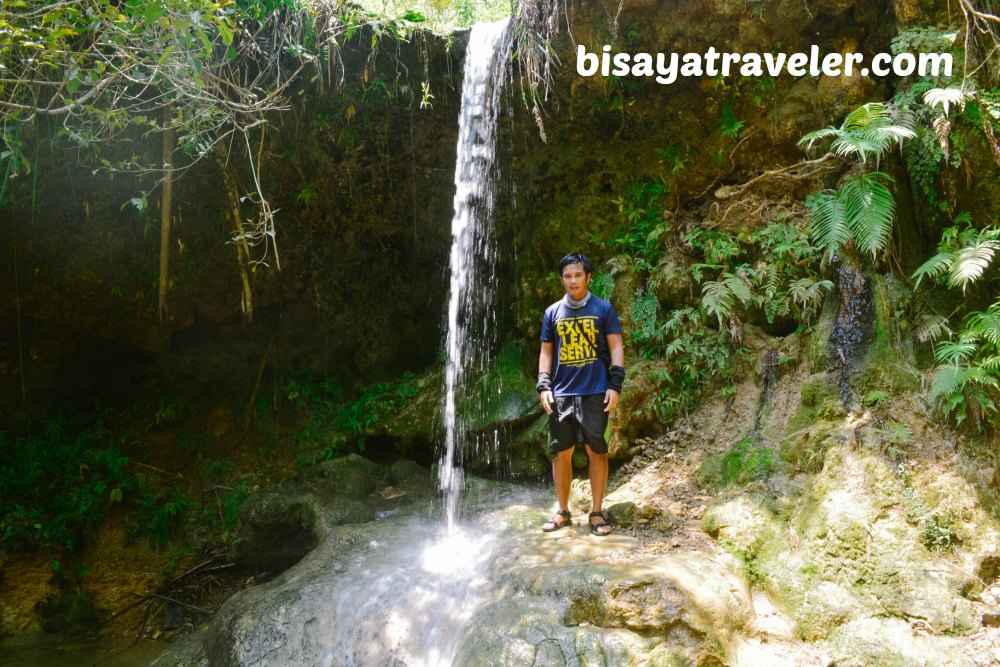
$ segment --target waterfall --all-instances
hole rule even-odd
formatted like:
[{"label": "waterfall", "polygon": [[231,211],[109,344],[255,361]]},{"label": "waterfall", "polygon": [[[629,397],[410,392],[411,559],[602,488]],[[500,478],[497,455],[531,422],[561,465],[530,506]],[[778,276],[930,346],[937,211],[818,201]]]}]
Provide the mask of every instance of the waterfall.
[{"label": "waterfall", "polygon": [[497,337],[497,314],[494,306],[498,249],[494,239],[492,219],[496,179],[494,164],[498,107],[507,58],[509,19],[474,26],[470,35],[465,64],[456,161],[454,210],[450,259],[450,288],[447,312],[446,357],[443,410],[445,434],[444,450],[439,467],[439,485],[446,495],[447,529],[452,533],[457,519],[459,498],[463,485],[463,460],[469,445],[467,398],[474,394],[474,379],[483,377],[489,368]]}]

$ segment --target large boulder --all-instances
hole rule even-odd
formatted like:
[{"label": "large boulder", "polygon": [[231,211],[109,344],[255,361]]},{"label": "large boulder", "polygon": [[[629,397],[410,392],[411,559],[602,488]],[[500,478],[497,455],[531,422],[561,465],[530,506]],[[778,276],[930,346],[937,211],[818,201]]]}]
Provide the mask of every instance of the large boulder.
[{"label": "large boulder", "polygon": [[[801,638],[811,641],[831,637],[840,626],[869,615],[873,606],[883,615],[918,621],[934,633],[965,633],[979,625],[968,596],[974,589],[977,566],[996,546],[996,530],[986,518],[970,509],[975,506],[968,485],[962,485],[952,476],[937,476],[921,485],[922,476],[889,466],[885,460],[858,447],[842,432],[840,438],[831,439],[822,470],[810,482],[790,513],[782,510],[767,493],[735,490],[718,497],[703,517],[703,527],[743,561],[747,576],[774,596],[790,615]],[[952,533],[976,534],[985,546],[950,556],[943,544],[936,544],[946,523]],[[934,495],[934,489],[953,503],[950,515],[943,500]],[[937,524],[929,516],[941,517]],[[963,517],[946,520],[945,516]]]}]

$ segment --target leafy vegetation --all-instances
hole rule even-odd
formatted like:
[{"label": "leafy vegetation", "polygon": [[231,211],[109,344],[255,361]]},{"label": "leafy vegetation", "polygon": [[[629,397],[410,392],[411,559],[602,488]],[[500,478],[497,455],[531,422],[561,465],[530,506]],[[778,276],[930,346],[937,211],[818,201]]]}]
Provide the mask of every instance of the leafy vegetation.
[{"label": "leafy vegetation", "polygon": [[86,542],[109,513],[119,506],[135,516],[133,537],[145,537],[157,544],[165,543],[171,530],[194,505],[185,495],[189,487],[176,484],[185,481],[172,476],[165,482],[161,474],[147,467],[139,467],[127,454],[143,422],[160,423],[162,415],[137,415],[129,429],[121,425],[131,421],[107,410],[98,409],[91,413],[68,412],[47,420],[39,433],[20,437],[0,436],[0,453],[7,463],[0,472],[0,540],[12,549],[39,548],[52,551],[74,552]]},{"label": "leafy vegetation", "polygon": [[937,248],[938,252],[918,268],[913,274],[917,287],[925,277],[940,283],[945,283],[950,287],[960,287],[964,294],[969,285],[979,279],[991,262],[1000,245],[1000,228],[977,229],[973,226],[971,217],[967,214],[961,214],[954,219],[956,224],[945,229]]},{"label": "leafy vegetation", "polygon": [[293,431],[293,438],[298,442],[300,452],[299,461],[302,466],[347,453],[352,446],[364,451],[366,434],[383,418],[396,413],[405,407],[419,391],[413,373],[406,373],[395,381],[378,383],[362,388],[357,398],[346,401],[343,388],[335,378],[318,381],[309,379],[285,381],[282,392],[300,425]]},{"label": "leafy vegetation", "polygon": [[[207,458],[209,440],[183,429],[196,416],[192,406],[166,395],[120,412],[98,407],[91,411],[67,412],[49,419],[29,435],[14,438],[0,433],[0,454],[6,463],[0,471],[0,544],[9,549],[39,549],[58,554],[77,554],[107,517],[119,512],[128,517],[129,539],[145,539],[157,549],[173,548],[178,527],[188,526],[186,540],[195,537],[210,542],[235,540],[238,511],[249,494],[249,478],[234,469],[229,458]],[[404,408],[417,391],[414,375],[406,374],[394,382],[383,382],[363,388],[355,399],[347,399],[337,381],[287,381],[284,385],[281,421],[296,424],[291,435],[299,444],[300,462],[307,463],[364,448],[366,433],[381,419]],[[140,444],[151,432],[180,430],[176,444],[203,461],[200,480],[145,464]]]},{"label": "leafy vegetation", "polygon": [[814,242],[831,256],[840,249],[854,248],[873,257],[887,246],[892,228],[895,210],[895,201],[887,185],[893,181],[887,174],[878,171],[867,173],[863,170],[871,158],[876,164],[893,143],[901,144],[903,139],[915,136],[909,119],[885,104],[870,103],[850,112],[839,128],[830,127],[806,134],[798,143],[807,147],[822,139],[832,139],[830,149],[841,156],[860,159],[859,172],[848,176],[837,189],[824,191],[808,198],[806,204],[813,214],[811,236]]},{"label": "leafy vegetation", "polygon": [[766,477],[772,470],[775,462],[773,452],[768,448],[755,445],[753,438],[747,437],[737,442],[722,458],[721,467],[720,484],[724,486],[732,484],[743,484]]}]

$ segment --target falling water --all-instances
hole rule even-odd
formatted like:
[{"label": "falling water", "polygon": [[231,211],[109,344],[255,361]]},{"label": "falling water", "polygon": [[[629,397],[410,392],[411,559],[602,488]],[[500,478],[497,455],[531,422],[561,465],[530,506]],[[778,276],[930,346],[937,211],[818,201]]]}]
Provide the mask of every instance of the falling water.
[{"label": "falling water", "polygon": [[850,386],[849,377],[850,372],[863,353],[870,339],[874,314],[873,300],[870,283],[861,270],[856,267],[846,258],[837,265],[839,302],[838,311],[830,337],[830,347],[839,368],[839,394],[843,404],[850,407],[854,401],[854,395]]},{"label": "falling water", "polygon": [[447,495],[446,513],[449,532],[453,530],[457,517],[459,496],[463,486],[463,462],[468,436],[468,417],[458,399],[472,395],[472,380],[487,373],[497,332],[494,286],[498,252],[492,231],[492,214],[496,181],[494,164],[498,105],[504,76],[509,20],[477,25],[471,31],[465,64],[455,179],[456,187],[450,259],[450,289],[447,320],[444,414],[445,446],[439,469],[439,485]]}]

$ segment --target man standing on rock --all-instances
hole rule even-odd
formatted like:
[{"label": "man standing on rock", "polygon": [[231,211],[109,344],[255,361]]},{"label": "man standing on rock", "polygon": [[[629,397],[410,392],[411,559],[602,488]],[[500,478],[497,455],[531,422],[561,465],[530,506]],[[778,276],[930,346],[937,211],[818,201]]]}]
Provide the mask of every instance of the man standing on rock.
[{"label": "man standing on rock", "polygon": [[560,278],[566,293],[564,297],[547,308],[543,317],[537,388],[542,406],[549,415],[550,450],[553,455],[553,475],[559,511],[541,527],[544,532],[551,532],[573,523],[568,505],[572,475],[572,456],[576,446],[583,443],[588,455],[592,502],[589,524],[592,533],[601,536],[609,534],[613,529],[603,516],[602,506],[608,475],[608,446],[605,436],[610,411],[617,406],[625,375],[622,330],[616,311],[610,303],[592,295],[588,288],[593,275],[591,261],[583,254],[571,253],[560,261]]}]

